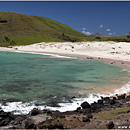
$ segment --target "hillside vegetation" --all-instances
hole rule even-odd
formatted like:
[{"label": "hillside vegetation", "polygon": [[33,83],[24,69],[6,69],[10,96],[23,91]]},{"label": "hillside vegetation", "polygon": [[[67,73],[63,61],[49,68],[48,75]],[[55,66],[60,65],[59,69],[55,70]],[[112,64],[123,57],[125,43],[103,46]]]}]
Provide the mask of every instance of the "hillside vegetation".
[{"label": "hillside vegetation", "polygon": [[[87,36],[81,33],[66,25],[60,23],[54,20],[48,18],[36,16],[31,16],[23,14],[17,13],[4,12],[0,12],[0,44],[2,45],[6,45],[9,41],[13,41],[13,43],[21,45],[22,44],[29,44],[39,42],[62,41],[79,41],[87,38]],[[7,37],[7,41],[6,39]]]},{"label": "hillside vegetation", "polygon": [[122,38],[111,38],[113,37],[105,38],[100,38],[90,37],[83,34],[68,26],[54,20],[44,17],[36,16],[32,16],[18,13],[4,12],[0,12],[0,46],[19,45],[24,45],[41,42],[61,42],[68,41],[72,42],[81,41],[88,41],[99,40],[97,41],[104,40],[114,40],[125,39],[124,37]]}]

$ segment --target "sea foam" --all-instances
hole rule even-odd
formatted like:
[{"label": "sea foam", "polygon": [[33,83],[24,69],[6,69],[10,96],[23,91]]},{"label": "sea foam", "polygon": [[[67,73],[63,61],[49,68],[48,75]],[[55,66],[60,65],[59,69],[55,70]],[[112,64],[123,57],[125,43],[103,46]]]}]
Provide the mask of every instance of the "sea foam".
[{"label": "sea foam", "polygon": [[77,107],[80,107],[81,103],[85,101],[86,101],[91,104],[91,103],[96,102],[100,99],[102,98],[100,97],[107,97],[114,96],[116,94],[121,94],[130,92],[130,82],[128,83],[122,87],[114,91],[114,93],[110,93],[109,95],[105,95],[98,93],[96,94],[92,93],[94,94],[90,94],[85,98],[76,98],[72,99],[72,103],[61,103],[57,104],[61,107],[56,107],[44,106],[40,105],[42,106],[37,106],[36,107],[35,102],[24,103],[20,102],[7,102],[5,105],[1,104],[0,105],[1,108],[6,112],[11,112],[16,115],[23,114],[27,114],[34,108],[38,108],[40,110],[48,109],[52,110],[56,111],[54,110],[59,110],[60,112],[71,111],[76,110]]},{"label": "sea foam", "polygon": [[35,54],[47,56],[51,56],[59,58],[69,58],[78,59],[76,57],[62,56],[57,54],[45,53],[34,52],[30,52],[16,51],[10,51],[12,52],[23,53],[27,54],[25,53],[30,54]]}]

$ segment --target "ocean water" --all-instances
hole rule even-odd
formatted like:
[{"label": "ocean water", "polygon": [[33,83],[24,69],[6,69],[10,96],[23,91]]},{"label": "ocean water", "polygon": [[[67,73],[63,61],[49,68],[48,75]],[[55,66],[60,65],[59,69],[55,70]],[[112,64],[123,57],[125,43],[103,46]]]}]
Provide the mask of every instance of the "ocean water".
[{"label": "ocean water", "polygon": [[[101,97],[97,95],[89,95],[93,93],[97,93],[104,88],[111,88],[117,86],[122,86],[129,82],[130,76],[128,72],[123,70],[122,68],[106,64],[101,62],[90,60],[82,59],[67,57],[62,57],[54,55],[28,54],[30,53],[5,52],[0,52],[0,105],[4,111],[10,111],[16,114],[22,113],[25,114],[29,112],[32,108],[37,107],[40,109],[51,108],[49,109],[60,110],[62,111],[76,109],[77,106],[80,105],[79,102],[84,100],[90,96],[89,101],[91,103],[94,99],[96,100]],[[73,95],[77,98],[72,99]]]}]

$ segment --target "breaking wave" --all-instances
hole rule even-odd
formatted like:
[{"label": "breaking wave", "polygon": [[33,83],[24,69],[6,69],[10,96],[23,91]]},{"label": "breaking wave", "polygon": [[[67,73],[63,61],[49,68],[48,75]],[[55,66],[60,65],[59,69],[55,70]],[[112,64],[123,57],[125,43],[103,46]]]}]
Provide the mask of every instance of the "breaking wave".
[{"label": "breaking wave", "polygon": [[76,98],[72,99],[72,103],[61,103],[57,104],[61,107],[56,107],[44,106],[46,105],[42,106],[43,105],[39,106],[37,106],[36,107],[35,102],[24,103],[20,102],[8,102],[5,104],[3,105],[1,102],[0,107],[6,112],[11,112],[17,115],[22,114],[28,114],[33,108],[37,108],[41,110],[46,109],[55,110],[53,111],[57,110],[61,112],[76,110],[77,107],[80,107],[81,103],[85,101],[86,101],[91,104],[91,103],[96,102],[100,99],[102,98],[100,97],[107,97],[114,96],[116,94],[121,94],[130,92],[130,82],[128,83],[122,87],[118,89],[115,90],[114,93],[110,93],[109,95],[104,95],[99,93],[97,94],[90,94],[85,98]]}]

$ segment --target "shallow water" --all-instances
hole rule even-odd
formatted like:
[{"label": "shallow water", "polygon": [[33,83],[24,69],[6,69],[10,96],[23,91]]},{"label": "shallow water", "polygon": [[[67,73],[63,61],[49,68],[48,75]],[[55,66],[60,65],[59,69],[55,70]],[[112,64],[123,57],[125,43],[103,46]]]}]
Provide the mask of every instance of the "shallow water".
[{"label": "shallow water", "polygon": [[84,98],[87,94],[97,92],[95,91],[104,87],[113,86],[121,86],[129,81],[129,74],[127,71],[123,71],[120,67],[116,67],[111,65],[105,64],[101,62],[90,60],[72,58],[58,57],[49,55],[31,54],[26,53],[6,52],[0,52],[0,100],[3,101],[13,102],[17,101],[21,101],[24,103],[29,102],[33,102],[37,106],[42,105],[53,106],[57,106],[58,103],[71,103],[72,96],[80,98]]}]

